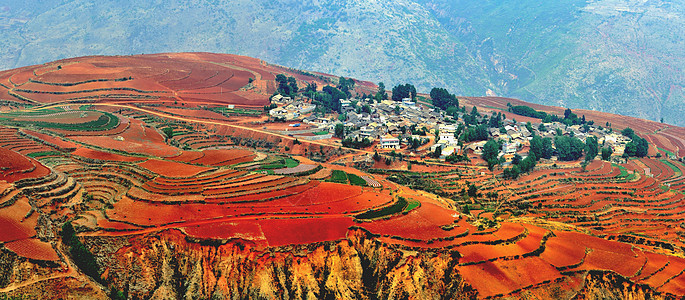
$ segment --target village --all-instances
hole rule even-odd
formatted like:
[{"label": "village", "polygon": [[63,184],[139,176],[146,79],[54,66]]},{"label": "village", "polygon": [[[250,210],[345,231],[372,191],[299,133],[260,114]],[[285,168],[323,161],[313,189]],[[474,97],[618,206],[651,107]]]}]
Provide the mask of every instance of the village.
[{"label": "village", "polygon": [[[312,140],[328,140],[335,145],[344,145],[344,141],[357,141],[368,140],[370,146],[363,148],[381,153],[400,153],[408,157],[430,157],[445,160],[451,156],[459,156],[476,158],[482,155],[484,146],[488,140],[498,141],[501,146],[498,157],[503,166],[510,165],[515,156],[525,158],[529,155],[530,143],[534,136],[553,139],[560,135],[574,137],[585,143],[588,136],[596,137],[600,147],[612,149],[611,159],[620,162],[627,144],[632,140],[628,136],[591,122],[581,125],[568,125],[561,122],[524,122],[516,121],[517,115],[511,112],[498,116],[496,111],[470,112],[462,111],[451,116],[441,109],[432,107],[429,103],[406,98],[401,101],[388,100],[376,101],[370,98],[361,99],[355,98],[340,100],[341,108],[339,113],[334,112],[326,114],[317,113],[315,104],[305,97],[286,97],[276,94],[271,101],[278,106],[270,110],[269,115],[276,120],[289,123],[289,128],[278,132],[301,139]],[[482,125],[487,129],[487,137],[476,141],[465,142],[460,136],[469,126]],[[488,122],[494,117],[501,118],[496,127]],[[554,151],[550,161],[557,161],[556,147],[552,146]]]}]

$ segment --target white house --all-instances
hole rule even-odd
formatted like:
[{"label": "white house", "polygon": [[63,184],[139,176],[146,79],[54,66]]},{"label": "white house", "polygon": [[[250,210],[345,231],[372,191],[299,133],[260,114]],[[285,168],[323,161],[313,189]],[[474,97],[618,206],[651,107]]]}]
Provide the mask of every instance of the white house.
[{"label": "white house", "polygon": [[379,148],[382,149],[400,149],[400,143],[398,138],[393,137],[389,135],[380,138]]}]

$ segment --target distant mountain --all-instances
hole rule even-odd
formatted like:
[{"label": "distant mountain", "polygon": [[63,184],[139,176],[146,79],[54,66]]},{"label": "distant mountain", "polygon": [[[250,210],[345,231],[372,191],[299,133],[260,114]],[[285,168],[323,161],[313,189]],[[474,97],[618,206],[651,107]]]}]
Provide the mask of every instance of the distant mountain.
[{"label": "distant mountain", "polygon": [[518,1],[414,0],[386,1],[338,0],[294,1],[285,0],[143,1],[28,0],[24,1],[0,0],[0,68],[5,69],[70,57],[98,54],[111,55],[187,51],[203,51],[244,54],[291,67],[325,72],[385,83],[389,88],[398,83],[413,82],[422,92],[438,85],[460,95],[497,95],[518,97],[532,102],[620,113],[685,126],[684,66],[685,41],[685,5],[680,1],[563,0],[555,1],[522,0]]}]

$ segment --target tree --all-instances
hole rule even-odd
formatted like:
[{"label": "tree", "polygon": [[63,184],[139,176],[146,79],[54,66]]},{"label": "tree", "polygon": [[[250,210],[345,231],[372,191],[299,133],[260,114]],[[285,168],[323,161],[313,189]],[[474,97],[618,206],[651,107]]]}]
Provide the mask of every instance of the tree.
[{"label": "tree", "polygon": [[404,85],[400,84],[396,86],[392,89],[392,100],[396,101],[400,101],[405,98],[409,98],[413,99],[416,97],[417,91],[416,93],[416,88],[412,85],[408,83]]},{"label": "tree", "polygon": [[541,123],[538,127],[538,131],[542,132],[546,132],[547,130],[546,125],[545,127],[544,123]]},{"label": "tree", "polygon": [[459,106],[459,102],[455,95],[449,93],[446,89],[442,88],[437,88],[435,87],[430,90],[430,95],[433,105],[442,109],[446,110],[451,107],[455,108],[454,112],[447,114],[454,115],[458,106]]},{"label": "tree", "polygon": [[627,127],[621,131],[622,134],[627,137],[633,139],[633,137],[635,134],[633,130],[629,127]]},{"label": "tree", "polygon": [[344,138],[345,132],[345,128],[343,124],[342,123],[338,123],[335,125],[335,129],[334,132],[335,136],[340,138]]},{"label": "tree", "polygon": [[276,91],[282,95],[293,96],[298,92],[298,88],[296,80],[294,77],[286,77],[286,76],[282,74],[278,74],[275,79],[275,80],[278,84],[278,90]]},{"label": "tree", "polygon": [[634,157],[643,157],[647,155],[649,146],[648,142],[644,139],[634,134],[632,141],[627,144],[625,148],[624,152],[627,156]]},{"label": "tree", "polygon": [[536,158],[543,158],[550,159],[553,153],[552,142],[550,138],[542,138],[539,136],[535,136],[530,140],[530,145],[531,153],[534,153]]},{"label": "tree", "polygon": [[602,160],[608,161],[610,158],[613,152],[613,151],[610,147],[606,147],[601,149],[601,154]]},{"label": "tree", "polygon": [[488,166],[490,170],[497,164],[497,157],[500,151],[500,144],[494,140],[488,140],[484,146],[483,149],[482,158],[486,161],[488,162]]},{"label": "tree", "polygon": [[532,171],[536,164],[537,159],[533,153],[530,153],[529,155],[518,164],[521,173]]},{"label": "tree", "polygon": [[171,139],[173,136],[173,131],[174,133],[173,127],[170,127],[170,126],[162,129],[163,132],[167,138]]},{"label": "tree", "polygon": [[471,183],[468,188],[468,195],[471,197],[477,197],[478,188],[475,184]]},{"label": "tree", "polygon": [[517,152],[516,155],[515,153],[512,159],[512,164],[517,165],[521,162],[522,158]]},{"label": "tree", "polygon": [[374,161],[380,161],[381,159],[381,158],[377,151],[375,151],[373,157]]},{"label": "tree", "polygon": [[442,150],[442,146],[438,146],[438,148],[437,146],[432,154],[432,157],[435,158],[439,158],[441,156]]},{"label": "tree", "polygon": [[585,154],[586,152],[585,161],[589,162],[593,160],[597,155],[599,151],[599,147],[597,138],[593,136],[586,137],[586,141]]},{"label": "tree", "polygon": [[532,122],[527,122],[525,126],[528,131],[532,133],[534,132],[533,127],[531,123]]},{"label": "tree", "polygon": [[574,137],[562,136],[557,136],[554,141],[557,149],[559,159],[563,161],[571,161],[576,160],[582,156],[585,145],[582,141]]},{"label": "tree", "polygon": [[376,101],[379,102],[382,100],[385,100],[389,98],[385,89],[385,86],[383,82],[379,82],[378,86],[378,90],[375,96]]},{"label": "tree", "polygon": [[345,79],[342,75],[339,79],[339,82],[337,88],[341,91],[346,94],[347,97],[351,97],[351,91],[354,87],[355,86],[355,82],[353,78]]}]

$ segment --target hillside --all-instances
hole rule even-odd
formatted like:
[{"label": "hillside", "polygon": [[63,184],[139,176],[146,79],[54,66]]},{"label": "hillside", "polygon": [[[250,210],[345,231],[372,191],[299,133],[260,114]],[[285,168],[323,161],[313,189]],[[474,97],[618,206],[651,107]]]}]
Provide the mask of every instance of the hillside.
[{"label": "hillside", "polygon": [[388,87],[409,81],[426,93],[432,86],[443,86],[460,95],[477,96],[494,95],[515,97],[538,103],[618,113],[685,126],[680,116],[685,112],[685,96],[683,92],[684,10],[682,2],[661,0],[641,2],[605,0],[595,1],[566,0],[543,3],[531,0],[514,3],[503,1],[488,2],[423,0],[382,2],[326,0],[314,2],[264,1],[213,1],[200,4],[183,1],[162,4],[136,1],[92,2],[80,0],[62,1],[1,1],[3,29],[0,68],[6,69],[82,55],[109,55],[189,51],[204,51],[248,55],[282,65],[385,83]]},{"label": "hillside", "polygon": [[[617,131],[631,125],[636,133],[653,141],[648,156],[637,158],[612,157],[583,160],[540,159],[537,165],[517,178],[504,177],[504,166],[489,169],[479,153],[464,149],[468,162],[450,162],[432,157],[429,143],[413,150],[404,143],[393,151],[372,145],[357,148],[343,147],[340,138],[318,133],[332,129],[302,120],[278,121],[262,108],[278,85],[277,74],[292,76],[300,86],[316,80],[321,86],[340,80],[335,76],[288,69],[246,56],[205,53],[168,53],[126,56],[93,56],[72,58],[0,72],[0,85],[5,98],[0,115],[0,224],[6,229],[0,233],[0,296],[23,298],[156,299],[191,298],[348,299],[414,298],[419,299],[598,298],[671,299],[685,296],[685,237],[684,224],[685,176],[683,127],[605,113],[575,110],[599,123],[612,122]],[[506,104],[530,106],[552,114],[563,114],[563,108],[531,104],[507,97],[460,98],[461,104],[484,115],[508,114],[504,121],[513,124],[512,117],[542,125],[538,119],[510,115]],[[355,81],[355,87],[365,92],[377,90],[370,82]],[[311,100],[301,93],[289,104],[279,103],[276,109]]]}]

